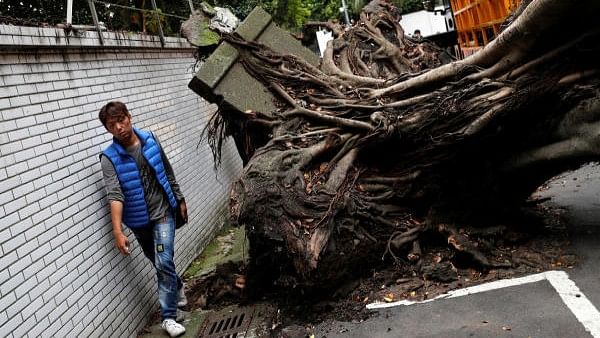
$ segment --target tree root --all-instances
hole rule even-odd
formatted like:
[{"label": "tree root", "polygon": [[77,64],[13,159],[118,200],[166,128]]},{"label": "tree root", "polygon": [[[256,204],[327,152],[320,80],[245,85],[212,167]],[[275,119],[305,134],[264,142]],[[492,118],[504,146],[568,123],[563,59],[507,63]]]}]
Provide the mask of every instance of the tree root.
[{"label": "tree root", "polygon": [[[278,54],[257,43],[239,42],[236,46],[246,69],[275,93],[277,110],[261,116],[234,115],[230,128],[244,127],[242,134],[255,149],[232,198],[232,214],[235,221],[244,224],[258,242],[264,239],[271,245],[261,256],[277,256],[296,269],[298,280],[313,286],[336,274],[340,265],[345,271],[362,264],[368,266],[384,252],[400,263],[419,268],[428,253],[425,232],[437,232],[447,238],[449,249],[480,268],[505,268],[508,264],[496,262],[493,238],[502,237],[503,233],[484,234],[464,233],[448,223],[485,224],[480,218],[509,214],[536,188],[535,184],[554,171],[597,157],[600,152],[598,95],[597,36],[583,44],[582,38],[571,41],[573,35],[596,29],[575,21],[576,32],[566,34],[558,23],[581,12],[580,8],[598,8],[598,1],[582,0],[582,6],[555,0],[537,0],[529,5],[501,35],[472,57],[428,70],[431,65],[441,63],[436,49],[425,42],[417,43],[406,38],[388,8],[389,2],[376,1],[366,7],[359,24],[345,31],[337,31],[337,39],[329,44],[321,70],[293,56]],[[440,206],[440,216],[427,215],[427,210]],[[227,128],[222,128],[212,133],[224,137]],[[444,261],[443,269],[454,269],[449,261]],[[424,221],[411,222],[410,217]],[[357,256],[347,254],[355,249]]]},{"label": "tree root", "polygon": [[333,52],[332,41],[328,41],[326,49],[323,56],[323,63],[322,67],[325,72],[330,75],[334,75],[354,85],[379,85],[383,84],[387,80],[381,79],[377,79],[370,77],[355,75],[351,73],[347,73],[339,69],[335,64],[333,60]]},{"label": "tree root", "polygon": [[468,254],[472,259],[483,267],[500,268],[506,268],[511,267],[511,263],[504,263],[490,262],[487,257],[478,250],[475,243],[474,243],[466,236],[457,231],[453,226],[446,224],[439,224],[437,227],[437,231],[443,235],[447,236],[448,242],[454,249],[460,252]]}]

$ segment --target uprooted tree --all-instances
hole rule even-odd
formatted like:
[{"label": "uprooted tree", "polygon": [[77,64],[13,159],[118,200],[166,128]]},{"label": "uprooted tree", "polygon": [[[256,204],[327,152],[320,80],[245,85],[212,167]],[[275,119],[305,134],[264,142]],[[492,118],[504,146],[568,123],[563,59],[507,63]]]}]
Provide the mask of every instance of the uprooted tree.
[{"label": "uprooted tree", "polygon": [[401,16],[388,1],[375,0],[364,8],[357,24],[348,29],[333,23],[321,23],[331,28],[336,38],[329,44],[319,69],[294,56],[277,54],[264,46],[229,34],[223,38],[237,48],[246,70],[278,96],[278,110],[237,112],[222,107],[213,118],[209,131],[214,145],[228,133],[234,134],[247,161],[242,176],[232,187],[230,208],[234,222],[245,225],[250,244],[250,272],[284,283],[307,286],[326,286],[381,261],[382,257],[418,272],[424,264],[426,239],[441,238],[457,253],[479,266],[500,268],[511,264],[505,257],[499,259],[493,241],[481,234],[502,236],[503,225],[513,223],[531,193],[552,176],[597,158],[600,151],[600,30],[593,18],[600,8],[598,0],[577,1],[547,0],[523,1],[500,35],[482,50],[465,60],[449,61],[442,50],[427,42],[415,41],[405,35],[399,23]]}]

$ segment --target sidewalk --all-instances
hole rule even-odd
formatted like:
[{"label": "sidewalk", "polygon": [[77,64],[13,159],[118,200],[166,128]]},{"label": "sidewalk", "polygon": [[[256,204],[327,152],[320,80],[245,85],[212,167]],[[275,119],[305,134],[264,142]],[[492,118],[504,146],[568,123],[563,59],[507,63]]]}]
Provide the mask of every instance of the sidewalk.
[{"label": "sidewalk", "polygon": [[[184,280],[188,286],[193,285],[195,281],[214,272],[217,266],[230,261],[235,262],[240,262],[247,258],[247,247],[245,241],[245,232],[243,227],[237,228],[227,226],[222,229],[208,245],[199,257],[193,261],[183,275]],[[186,328],[186,333],[180,337],[184,338],[189,337],[198,337],[206,320],[215,316],[216,312],[212,310],[207,310],[197,309],[190,311],[180,311],[178,315],[181,322]],[[137,337],[152,338],[160,338],[169,337],[166,333],[160,326],[160,321],[145,329],[146,332],[141,332]],[[188,309],[198,307],[194,304],[198,300],[190,298],[194,290],[185,290],[188,297]],[[232,312],[234,307],[230,307],[218,312]]]}]

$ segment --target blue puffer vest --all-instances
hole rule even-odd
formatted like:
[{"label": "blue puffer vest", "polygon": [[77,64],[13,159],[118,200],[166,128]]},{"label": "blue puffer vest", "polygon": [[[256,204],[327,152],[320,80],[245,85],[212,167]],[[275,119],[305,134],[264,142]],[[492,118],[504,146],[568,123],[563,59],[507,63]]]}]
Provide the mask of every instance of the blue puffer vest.
[{"label": "blue puffer vest", "polygon": [[[109,158],[113,164],[125,199],[123,213],[123,222],[130,228],[138,229],[146,226],[150,223],[148,208],[146,202],[140,173],[134,158],[128,154],[122,146],[114,140],[108,148],[104,150],[103,154]],[[162,160],[159,146],[150,132],[132,128],[140,140],[142,148],[142,153],[148,164],[153,170],[160,185],[165,191],[172,210],[176,209],[177,203],[166,174]]]}]

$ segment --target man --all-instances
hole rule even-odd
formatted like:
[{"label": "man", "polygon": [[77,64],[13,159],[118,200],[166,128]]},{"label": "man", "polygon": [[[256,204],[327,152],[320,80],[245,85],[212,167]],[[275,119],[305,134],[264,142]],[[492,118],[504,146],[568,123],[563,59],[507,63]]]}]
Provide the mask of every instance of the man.
[{"label": "man", "polygon": [[415,39],[415,40],[420,42],[422,39],[421,31],[418,29],[416,29],[413,34],[412,38]]},{"label": "man", "polygon": [[158,290],[162,321],[162,328],[172,337],[182,335],[186,329],[175,321],[178,306],[185,306],[187,302],[184,291],[184,285],[175,270],[174,258],[175,212],[180,212],[183,219],[187,222],[187,207],[171,166],[158,140],[153,133],[137,129],[132,127],[132,118],[125,104],[113,100],[100,109],[99,119],[107,130],[113,137],[113,143],[99,155],[110,208],[113,233],[117,249],[124,255],[130,254],[128,238],[122,232],[123,224],[131,229],[140,244],[145,255],[155,267],[158,281]]}]

